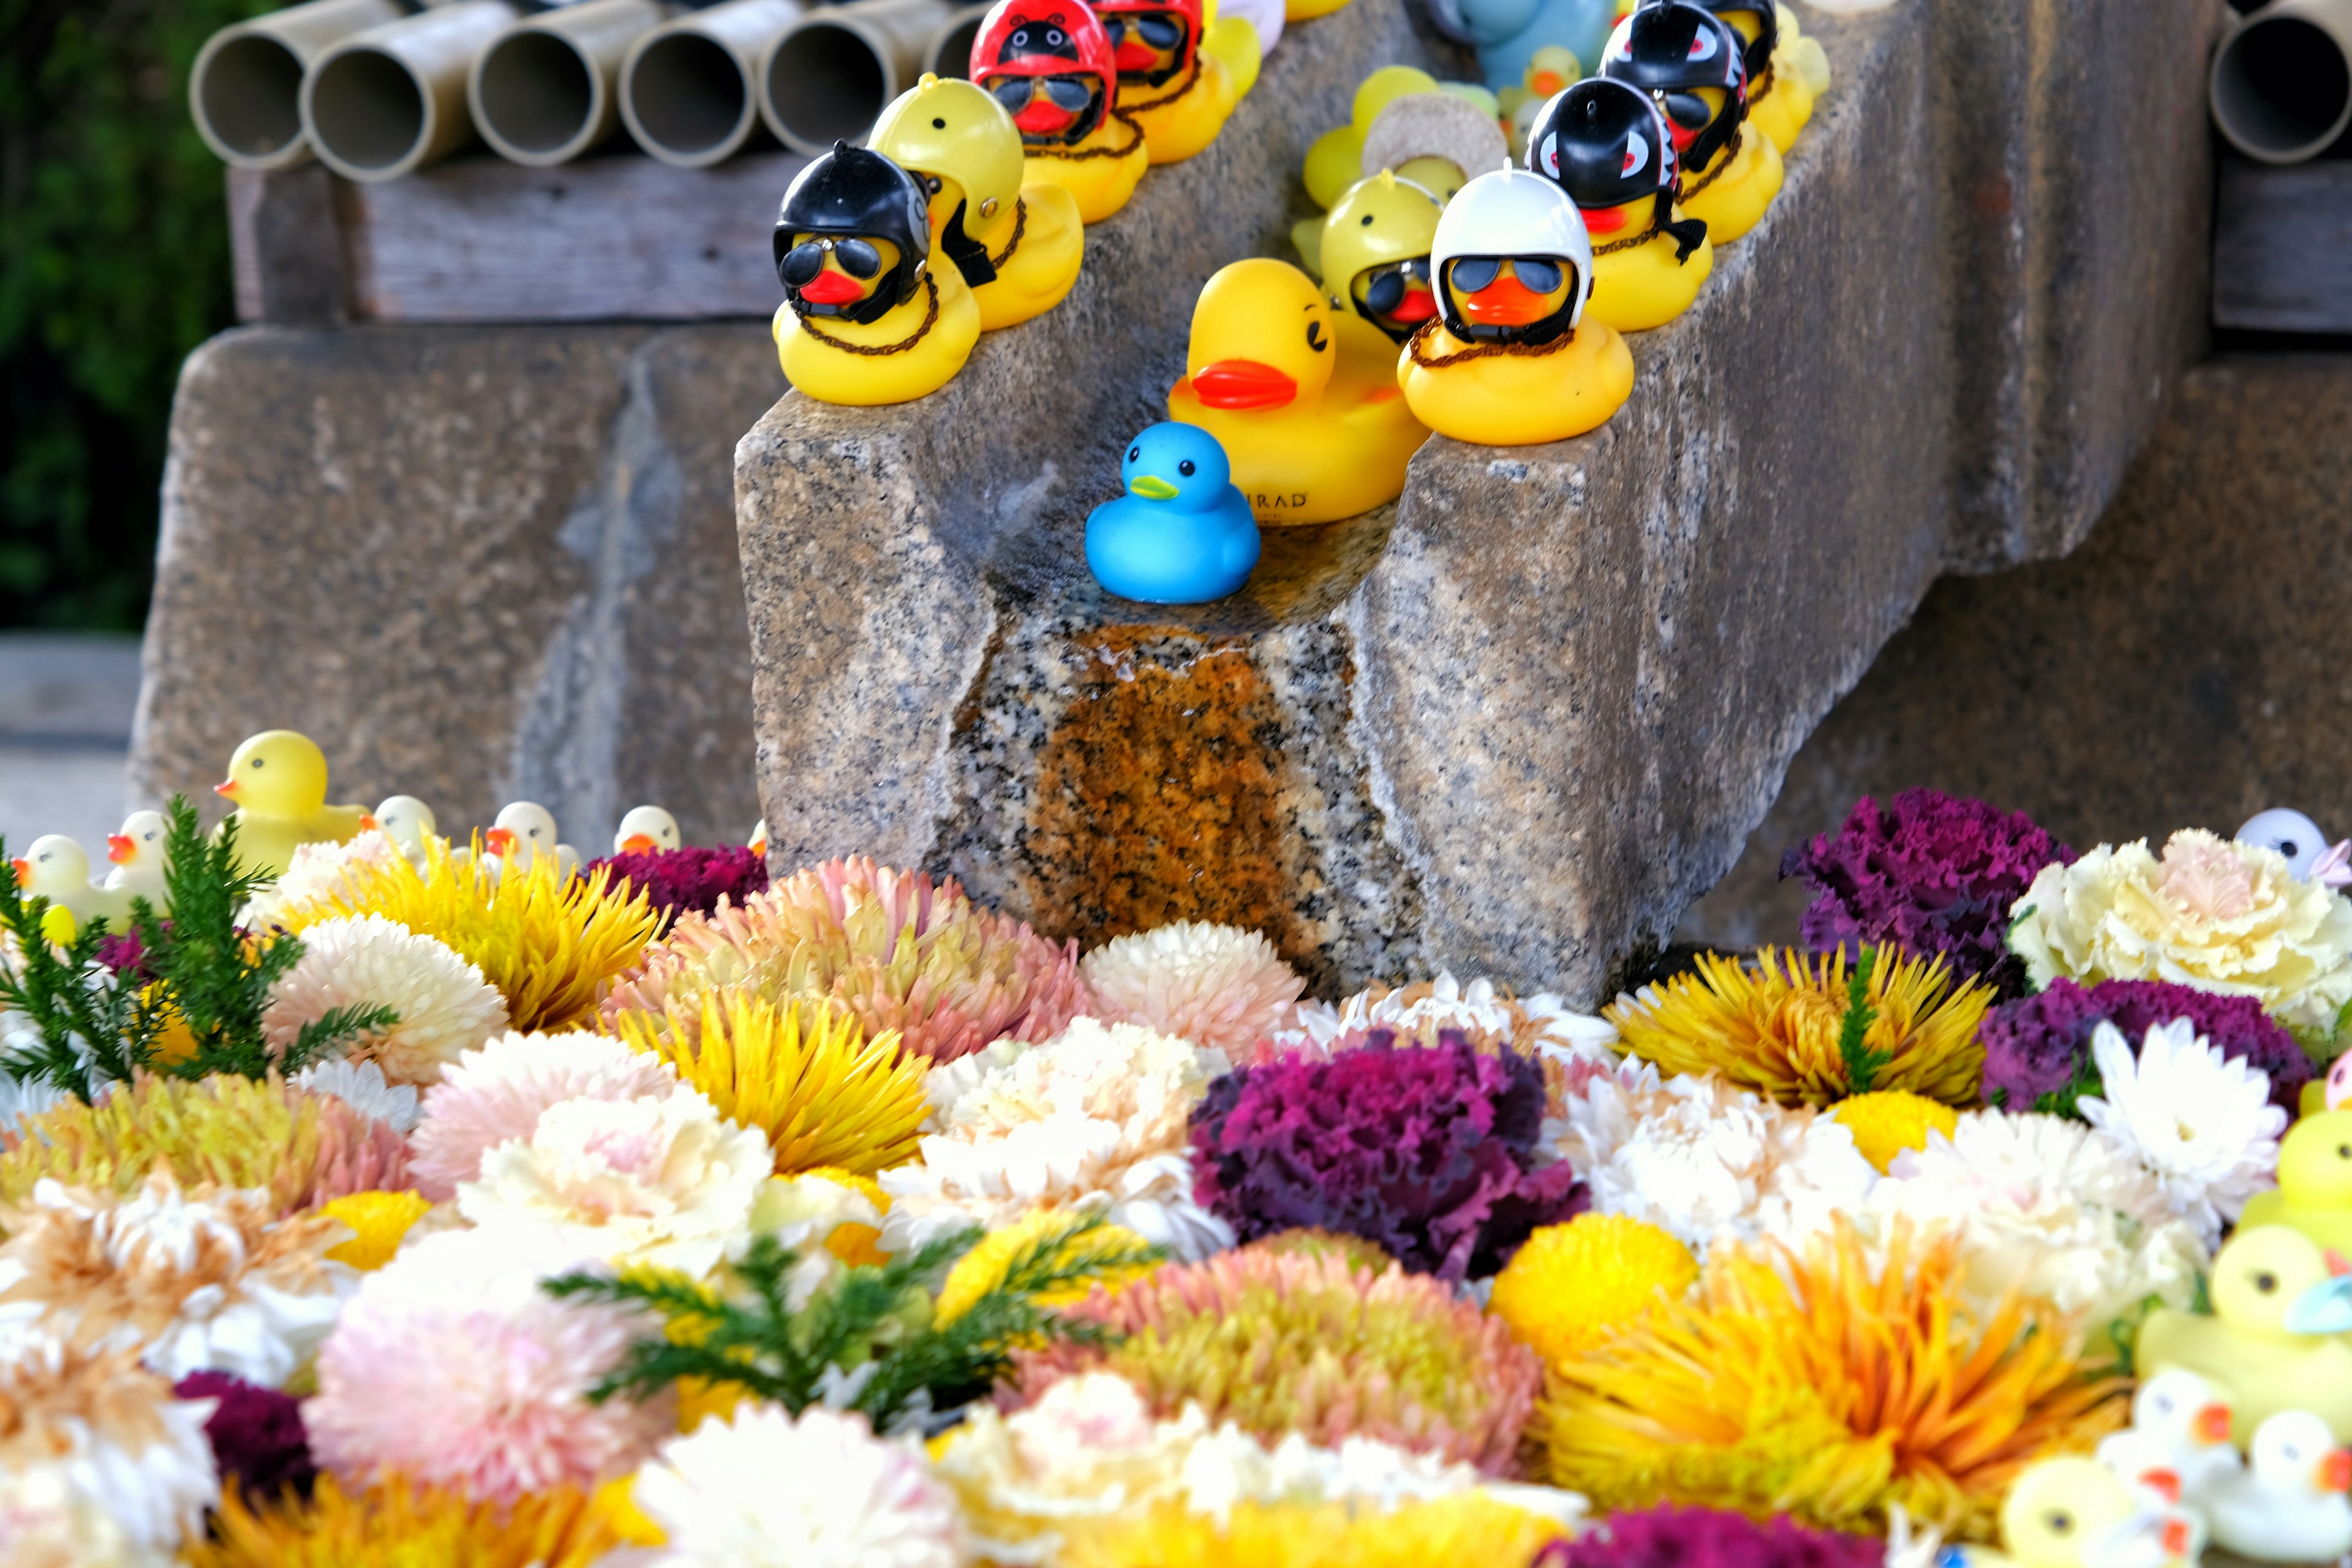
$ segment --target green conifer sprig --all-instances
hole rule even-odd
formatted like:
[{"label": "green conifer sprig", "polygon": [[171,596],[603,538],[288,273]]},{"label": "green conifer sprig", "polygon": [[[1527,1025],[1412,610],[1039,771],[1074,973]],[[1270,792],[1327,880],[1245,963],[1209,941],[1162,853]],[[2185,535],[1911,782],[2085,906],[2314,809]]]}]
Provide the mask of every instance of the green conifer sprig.
[{"label": "green conifer sprig", "polygon": [[1845,1068],[1850,1094],[1858,1095],[1871,1092],[1877,1073],[1893,1060],[1892,1051],[1872,1051],[1866,1047],[1867,1032],[1878,1013],[1868,1002],[1870,982],[1879,955],[1876,946],[1863,947],[1849,981],[1847,1006],[1841,1021],[1839,1048]]}]

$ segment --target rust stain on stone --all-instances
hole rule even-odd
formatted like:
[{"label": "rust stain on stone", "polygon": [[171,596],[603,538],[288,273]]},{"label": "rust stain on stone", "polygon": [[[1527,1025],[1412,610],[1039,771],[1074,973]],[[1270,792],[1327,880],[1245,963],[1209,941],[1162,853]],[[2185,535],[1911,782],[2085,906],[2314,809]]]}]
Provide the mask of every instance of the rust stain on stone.
[{"label": "rust stain on stone", "polygon": [[1025,844],[1039,909],[1063,910],[1062,934],[1087,945],[1180,919],[1218,921],[1263,931],[1294,962],[1315,950],[1291,906],[1297,847],[1286,827],[1278,744],[1284,727],[1273,694],[1241,643],[1211,644],[1189,658],[1158,658],[1167,645],[1132,628],[1089,631],[1069,641],[1076,689],[1042,752]]}]

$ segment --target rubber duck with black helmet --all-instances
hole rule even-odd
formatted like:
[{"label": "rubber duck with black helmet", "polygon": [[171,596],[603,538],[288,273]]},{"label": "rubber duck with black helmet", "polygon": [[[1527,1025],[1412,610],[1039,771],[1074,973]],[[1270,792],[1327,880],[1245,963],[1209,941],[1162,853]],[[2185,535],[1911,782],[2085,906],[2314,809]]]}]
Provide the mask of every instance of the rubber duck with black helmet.
[{"label": "rubber duck with black helmet", "polygon": [[1076,202],[1065,189],[1048,183],[1024,184],[1025,163],[1019,131],[996,100],[971,82],[929,75],[887,107],[868,135],[868,145],[910,173],[925,188],[935,244],[971,289],[983,331],[1000,329],[1039,315],[1061,301],[1076,279],[1083,259],[1084,230]]},{"label": "rubber duck with black helmet", "polygon": [[1637,9],[1619,23],[1604,51],[1601,76],[1625,82],[1650,96],[1665,116],[1681,167],[1681,207],[1687,216],[1706,223],[1710,241],[1718,247],[1742,237],[1761,219],[1785,178],[1779,151],[1768,136],[1746,133],[1748,75],[1741,36],[1709,11],[1681,0],[1664,0]]},{"label": "rubber duck with black helmet", "polygon": [[1771,140],[1779,153],[1786,155],[1813,112],[1815,95],[1801,70],[1785,63],[1778,6],[1773,0],[1692,0],[1731,26],[1743,41],[1743,61],[1748,73],[1748,122]]},{"label": "rubber duck with black helmet", "polygon": [[1549,100],[1531,129],[1526,159],[1528,169],[1558,182],[1578,205],[1593,246],[1593,280],[1587,315],[1622,332],[1653,329],[1673,319],[1690,304],[1712,269],[1713,251],[1704,222],[1683,216],[1675,206],[1679,167],[1666,118],[1649,96],[1622,81],[1602,78],[1578,82]]},{"label": "rubber duck with black helmet", "polygon": [[933,250],[926,193],[916,178],[878,153],[836,142],[833,150],[806,164],[787,190],[774,231],[772,254],[786,299],[772,321],[780,363],[795,389],[822,402],[878,406],[913,400],[944,386],[964,364],[980,333],[980,312],[960,271]]},{"label": "rubber duck with black helmet", "polygon": [[1084,223],[1100,222],[1123,208],[1150,163],[1141,125],[1118,108],[1118,75],[1109,38],[1084,0],[1003,0],[982,20],[969,63],[970,78],[1007,110],[1020,133],[1026,161],[1024,182],[1058,184],[1072,195]]},{"label": "rubber duck with black helmet", "polygon": [[1318,250],[1326,290],[1334,306],[1373,324],[1400,344],[1437,313],[1430,283],[1430,254],[1443,207],[1435,194],[1386,169],[1350,186],[1326,217]]},{"label": "rubber duck with black helmet", "polygon": [[1458,192],[1440,220],[1432,254],[1439,316],[1407,342],[1398,367],[1399,382],[1413,415],[1433,431],[1476,445],[1518,447],[1564,439],[1597,428],[1622,406],[1633,386],[1633,362],[1622,336],[1603,322],[1584,318],[1583,308],[1591,288],[1591,247],[1576,205],[1562,187],[1539,174],[1514,170],[1481,174]]},{"label": "rubber duck with black helmet", "polygon": [[1223,62],[1198,48],[1204,26],[1200,0],[1095,0],[1091,7],[1111,42],[1118,75],[1120,110],[1142,127],[1150,164],[1161,165],[1190,158],[1208,146],[1233,110],[1238,94]]}]

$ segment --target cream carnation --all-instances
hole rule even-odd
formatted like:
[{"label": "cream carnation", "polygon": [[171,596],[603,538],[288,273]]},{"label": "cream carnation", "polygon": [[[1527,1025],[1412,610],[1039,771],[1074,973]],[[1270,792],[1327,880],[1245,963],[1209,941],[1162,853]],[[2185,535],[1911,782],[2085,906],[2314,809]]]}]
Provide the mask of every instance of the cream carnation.
[{"label": "cream carnation", "polygon": [[0,1346],[30,1337],[54,1339],[90,1350],[130,1350],[169,1380],[211,1369],[273,1388],[283,1384],[326,1336],[357,1282],[356,1271],[325,1256],[349,1234],[340,1223],[315,1213],[278,1218],[278,1205],[267,1191],[202,1188],[186,1194],[159,1171],[131,1197],[100,1196],[43,1178],[27,1204],[4,1216],[7,1241],[0,1246]]},{"label": "cream carnation", "polygon": [[1594,1078],[1567,1103],[1564,1121],[1553,1126],[1560,1150],[1590,1184],[1595,1212],[1626,1215],[1656,1225],[1701,1252],[1719,1237],[1748,1242],[1769,1237],[1792,1242],[1829,1226],[1832,1215],[1858,1207],[1879,1178],[1844,1125],[1809,1109],[1787,1109],[1710,1074],[1685,1074],[1662,1080],[1654,1066],[1629,1064],[1617,1072]]},{"label": "cream carnation", "polygon": [[2037,988],[2062,975],[2086,985],[2107,979],[2165,980],[2222,994],[2252,996],[2288,1026],[2326,1031],[2352,995],[2352,902],[2320,883],[2297,880],[2276,850],[2223,840],[2204,830],[2182,830],[2169,839],[2159,860],[2143,841],[2094,849],[2070,866],[2046,866],[2013,908],[2010,945],[2024,961]]},{"label": "cream carnation", "polygon": [[1484,977],[1464,985],[1448,971],[1433,980],[1394,989],[1377,984],[1334,1006],[1310,1002],[1297,1008],[1297,1027],[1275,1038],[1283,1048],[1327,1052],[1343,1036],[1385,1029],[1419,1043],[1434,1045],[1441,1031],[1456,1030],[1483,1046],[1508,1045],[1523,1053],[1616,1065],[1617,1029],[1606,1020],[1575,1012],[1557,995],[1547,992],[1519,999]]},{"label": "cream carnation", "polygon": [[271,1049],[281,1053],[294,1043],[302,1026],[341,1007],[385,1005],[398,1014],[391,1028],[362,1037],[348,1048],[352,1058],[377,1062],[392,1083],[427,1084],[438,1081],[446,1067],[505,1027],[508,1020],[504,999],[484,978],[481,970],[434,938],[422,936],[378,914],[320,921],[301,932],[304,953],[273,988],[262,1021]]},{"label": "cream carnation", "polygon": [[634,1482],[634,1502],[667,1536],[667,1546],[652,1559],[663,1568],[961,1568],[971,1560],[955,1495],[932,1474],[920,1448],[911,1441],[877,1439],[863,1417],[814,1406],[795,1418],[776,1405],[746,1404],[730,1420],[706,1419],[692,1434],[670,1439]]},{"label": "cream carnation", "polygon": [[729,1245],[745,1236],[752,1205],[773,1164],[764,1132],[726,1121],[700,1092],[680,1085],[665,1095],[618,1100],[579,1099],[552,1105],[540,1116],[530,1137],[502,1143],[484,1156],[478,1181],[458,1184],[457,1202],[463,1217],[482,1227],[545,1228],[562,1236],[564,1245],[615,1264],[649,1264],[700,1277],[715,1267]]},{"label": "cream carnation", "polygon": [[509,1033],[462,1057],[424,1097],[423,1117],[412,1139],[412,1172],[423,1194],[437,1202],[453,1197],[457,1184],[477,1178],[483,1155],[499,1144],[532,1136],[541,1114],[551,1105],[576,1099],[622,1100],[667,1094],[679,1083],[675,1069],[666,1061],[604,1035]]},{"label": "cream carnation", "polygon": [[[31,1525],[51,1540],[82,1538],[100,1550],[114,1550],[118,1561],[140,1564],[170,1560],[184,1540],[203,1537],[205,1515],[220,1496],[215,1460],[205,1429],[214,1402],[176,1400],[164,1379],[138,1366],[126,1352],[94,1352],[47,1341],[28,1345],[0,1363],[0,1525],[10,1524],[19,1510],[35,1514]],[[14,1554],[15,1539],[0,1531],[8,1563],[41,1559]],[[105,1558],[73,1557],[73,1568],[93,1568]]]},{"label": "cream carnation", "polygon": [[2235,1222],[2252,1195],[2274,1185],[2280,1136],[2287,1122],[2286,1111],[2271,1103],[2268,1077],[2242,1059],[2230,1058],[2196,1034],[2190,1019],[2149,1027],[2137,1057],[2114,1025],[2101,1022],[2095,1031],[2091,1051],[2103,1080],[2102,1096],[2083,1098],[2080,1111],[2101,1137],[2152,1173],[2175,1211],[2191,1222],[2207,1247],[2218,1247],[2224,1224]]},{"label": "cream carnation", "polygon": [[1097,1015],[1108,1021],[1133,1023],[1236,1057],[1291,1022],[1305,983],[1262,934],[1209,922],[1184,921],[1116,939],[1087,954],[1081,963],[1081,975],[1097,1000]]},{"label": "cream carnation", "polygon": [[877,1180],[892,1200],[881,1245],[900,1251],[972,1223],[996,1227],[1042,1206],[1097,1213],[1188,1259],[1232,1245],[1230,1229],[1192,1202],[1192,1174],[1187,1142],[1190,1112],[1212,1079],[1229,1069],[1224,1055],[1140,1026],[1078,1018],[1052,1041],[1013,1055],[964,1089],[940,1114],[944,1132],[921,1139],[919,1161],[881,1173]]}]

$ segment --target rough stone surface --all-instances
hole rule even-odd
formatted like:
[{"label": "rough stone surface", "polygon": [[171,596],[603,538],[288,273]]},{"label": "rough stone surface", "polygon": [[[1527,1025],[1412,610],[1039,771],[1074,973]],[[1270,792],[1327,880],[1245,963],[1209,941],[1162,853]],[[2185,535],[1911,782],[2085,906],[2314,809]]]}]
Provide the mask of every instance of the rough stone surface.
[{"label": "rough stone surface", "polygon": [[1790,755],[1938,576],[2068,550],[2086,531],[2200,336],[2209,181],[2199,62],[2220,8],[2205,0],[1923,0],[1861,19],[1810,16],[1838,76],[1764,225],[1726,253],[1693,312],[1636,341],[1634,397],[1601,432],[1554,447],[1501,451],[1432,440],[1391,515],[1271,539],[1267,566],[1242,599],[1198,612],[1146,614],[1092,587],[1078,552],[1086,510],[1112,491],[1118,445],[1163,412],[1198,282],[1224,260],[1281,251],[1282,210],[1262,193],[1241,205],[1223,159],[1271,153],[1286,168],[1405,28],[1393,0],[1360,1],[1300,31],[1209,155],[1152,174],[1129,212],[1090,232],[1087,274],[1060,311],[984,342],[956,384],[906,409],[849,411],[788,395],[738,447],[738,489],[765,805],[780,864],[854,851],[947,868],[1032,921],[1089,940],[1186,915],[1265,927],[1324,986],[1448,965],[1591,996],[1630,950],[1667,937],[1685,906],[1720,875],[1774,795]]},{"label": "rough stone surface", "polygon": [[1798,754],[1782,792],[1731,875],[1685,916],[1683,937],[1728,946],[1791,940],[1806,898],[1800,884],[1776,882],[1784,847],[1836,826],[1855,796],[1927,784],[2025,810],[2079,848],[2203,825],[2226,835],[2266,805],[2295,805],[2334,835],[2352,834],[2352,782],[2343,737],[2352,726],[2352,627],[2342,595],[2352,564],[2344,497],[2352,493],[2352,357],[2284,356],[2220,360],[2193,370],[2107,512],[2074,556],[2004,574],[1944,581]]},{"label": "rough stone surface", "polygon": [[230,751],[247,732],[280,725],[310,732],[328,753],[336,798],[370,804],[394,791],[425,797],[450,832],[486,823],[505,800],[538,799],[583,851],[601,852],[621,812],[647,800],[670,807],[690,842],[740,841],[755,816],[749,667],[728,475],[730,442],[773,397],[780,379],[762,326],[701,327],[247,329],[214,340],[188,361],[174,411],[158,572],[131,773],[136,796],[184,792],[206,805]]}]

